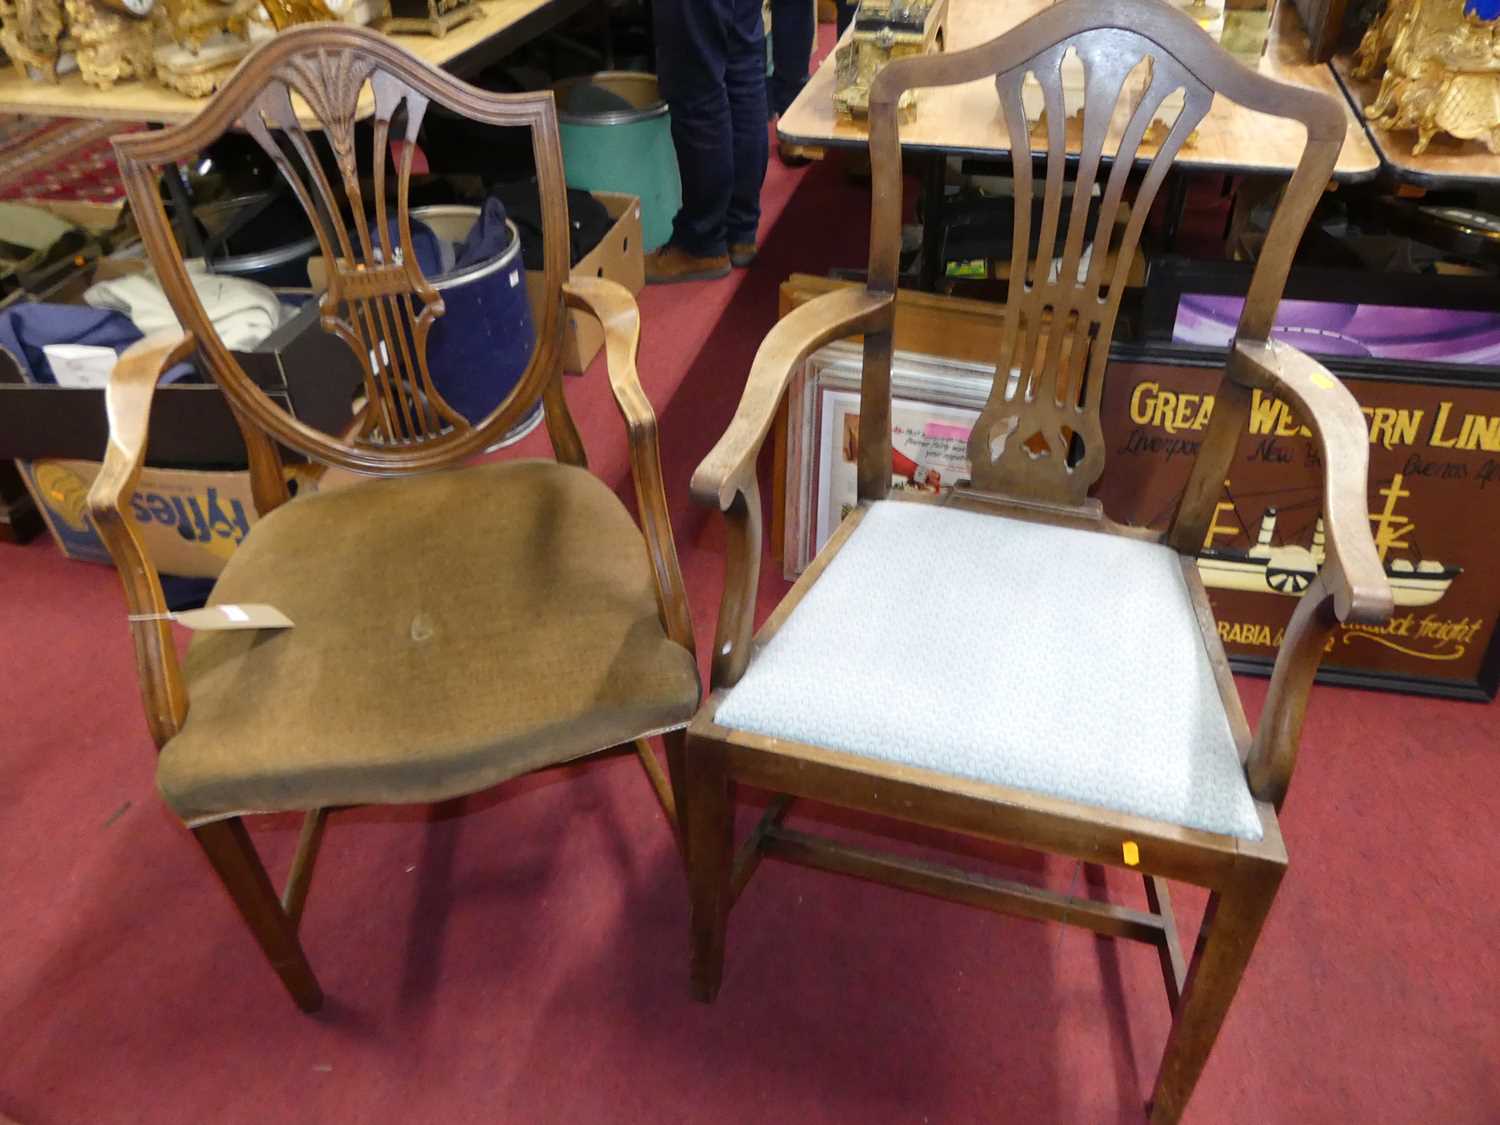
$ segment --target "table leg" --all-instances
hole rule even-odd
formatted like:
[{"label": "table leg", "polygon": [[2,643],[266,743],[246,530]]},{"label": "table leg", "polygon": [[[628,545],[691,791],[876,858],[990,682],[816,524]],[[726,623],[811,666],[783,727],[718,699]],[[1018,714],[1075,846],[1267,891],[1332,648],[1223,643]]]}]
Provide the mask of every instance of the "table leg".
[{"label": "table leg", "polygon": [[163,169],[162,176],[172,203],[181,248],[185,257],[200,258],[204,256],[204,244],[192,215],[191,195],[180,167],[174,162]]},{"label": "table leg", "polygon": [[947,158],[942,152],[928,153],[923,182],[923,231],[918,289],[928,292],[935,291],[939,280],[943,275],[943,257],[946,238],[946,182]]},{"label": "table leg", "polygon": [[1174,252],[1181,220],[1185,211],[1187,194],[1187,175],[1180,169],[1174,168],[1169,170],[1168,197],[1163,235],[1166,251],[1170,253]]}]

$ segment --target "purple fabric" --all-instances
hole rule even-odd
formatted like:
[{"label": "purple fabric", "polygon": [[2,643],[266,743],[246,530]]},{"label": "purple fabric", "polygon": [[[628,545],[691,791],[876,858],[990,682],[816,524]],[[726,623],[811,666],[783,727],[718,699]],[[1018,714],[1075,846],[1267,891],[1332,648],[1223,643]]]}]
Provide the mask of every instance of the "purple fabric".
[{"label": "purple fabric", "polygon": [[[1500,365],[1500,313],[1323,301],[1283,300],[1278,308],[1273,335],[1312,354],[1385,358],[1483,365]],[[1244,299],[1238,297],[1186,294],[1180,299],[1173,336],[1174,342],[1210,346],[1228,346],[1236,327]]]}]

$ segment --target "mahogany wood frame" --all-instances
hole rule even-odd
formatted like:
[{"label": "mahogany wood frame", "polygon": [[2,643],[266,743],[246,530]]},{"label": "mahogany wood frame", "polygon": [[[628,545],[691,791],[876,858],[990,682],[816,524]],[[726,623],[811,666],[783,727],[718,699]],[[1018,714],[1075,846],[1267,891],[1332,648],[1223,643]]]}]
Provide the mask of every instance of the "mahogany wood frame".
[{"label": "mahogany wood frame", "polygon": [[[480,90],[416,59],[379,34],[352,26],[320,24],[289,29],[257,50],[193,120],[179,126],[115,138],[120,168],[152,262],[184,330],[141,340],[120,357],[105,394],[110,436],[103,467],[89,494],[89,510],[122,578],[148,725],[158,749],[178,733],[191,707],[159,577],[125,508],[145,462],[152,397],[162,371],[197,352],[229,399],[247,444],[255,505],[262,516],[289,499],[278,444],[317,460],[373,476],[453,469],[503,435],[542,400],[556,458],[586,468],[586,454],[564,398],[561,358],[564,305],[598,318],[605,334],[609,383],[627,429],[633,482],[663,628],[670,639],[693,652],[694,638],[662,482],[656,417],[635,370],[641,325],[634,299],[622,286],[602,279],[567,280],[567,216],[556,117],[551,93],[499,95]],[[543,207],[545,300],[537,347],[515,391],[475,426],[448,409],[429,378],[423,341],[443,302],[415,266],[407,204],[411,146],[401,156],[396,217],[401,252],[389,252],[383,158],[393,114],[406,102],[406,137],[412,140],[427,102],[436,101],[484,123],[530,127]],[[238,120],[272,152],[314,225],[330,268],[330,285],[322,300],[323,326],[347,342],[363,366],[368,407],[347,434],[334,437],[312,429],[280,409],[252,382],[216,333],[189,280],[155,184],[163,165],[194,155]],[[323,997],[296,936],[328,810],[308,810],[284,890],[279,898],[239,816],[188,825],[298,1007],[313,1012]],[[663,734],[668,766],[664,772],[645,733],[622,746],[597,749],[635,752],[676,833],[686,732]],[[352,133],[360,92],[367,81],[375,89],[375,233],[364,217]],[[292,91],[314,109],[330,139],[356,229],[339,216],[341,198],[314,158],[308,137],[292,109]],[[272,128],[303,158],[298,168]]]},{"label": "mahogany wood frame", "polygon": [[[1159,950],[1174,1020],[1150,1102],[1153,1122],[1179,1120],[1220,1028],[1287,864],[1276,814],[1290,783],[1306,699],[1328,634],[1338,621],[1376,622],[1390,616],[1393,600],[1366,521],[1367,429],[1353,397],[1322,365],[1268,337],[1297,243],[1332,171],[1346,129],[1343,108],[1321,93],[1272,81],[1238,65],[1182,14],[1154,0],[1064,0],[1001,37],[962,53],[899,60],[886,66],[872,86],[870,122],[873,199],[867,287],[817,297],[776,324],[759,349],[735,419],[693,477],[694,498],[723,512],[728,524],[726,580],[714,650],[712,691],[690,728],[687,772],[694,995],[711,1002],[721,983],[728,911],[764,854],[1024,917],[1063,921],[1153,945]],[[1028,261],[1030,162],[1017,161],[1016,258],[996,385],[971,444],[974,484],[942,502],[996,515],[1166,543],[1182,553],[1182,571],[1264,832],[1258,843],[724,727],[715,722],[717,706],[852,534],[870,503],[887,498],[890,478],[890,369],[902,192],[896,101],[905,89],[995,78],[1015,136],[1023,75],[1034,73],[1049,106],[1040,258],[1046,263],[1061,219],[1064,155],[1060,61],[1069,46],[1090,64],[1080,169],[1086,185],[1100,172],[1107,119],[1088,108],[1099,97],[1113,110],[1122,77],[1146,55],[1153,59],[1151,93],[1133,117],[1104,184],[1098,231],[1110,231],[1136,146],[1160,97],[1180,87],[1186,104],[1158,158],[1147,164],[1134,206],[1144,211],[1182,137],[1215,92],[1257,111],[1301,121],[1307,145],[1272,221],[1198,461],[1169,530],[1164,534],[1114,524],[1085,493],[1102,468],[1089,449],[1119,284],[1100,295],[1101,253],[1080,277],[1082,204],[1075,203],[1056,277]],[[1287,630],[1259,729],[1250,733],[1194,559],[1246,421],[1254,387],[1286,398],[1314,432],[1323,455],[1328,558]],[[793,371],[823,342],[864,335],[858,509],[851,515],[751,642],[762,527],[754,463]],[[783,826],[790,800],[801,797],[1138,871],[1144,876],[1148,910],[1136,910],[851,847]],[[1190,959],[1180,949],[1165,880],[1176,879],[1210,888],[1209,908]],[[780,794],[736,855],[732,845],[733,791],[739,781]],[[1050,457],[1010,458],[992,446],[992,426],[1021,437],[1035,430],[1063,440]],[[1139,864],[1126,863],[1125,843],[1135,843]],[[1085,449],[1060,457],[1078,433]],[[1139,218],[1132,218],[1125,238],[1139,237]]]}]

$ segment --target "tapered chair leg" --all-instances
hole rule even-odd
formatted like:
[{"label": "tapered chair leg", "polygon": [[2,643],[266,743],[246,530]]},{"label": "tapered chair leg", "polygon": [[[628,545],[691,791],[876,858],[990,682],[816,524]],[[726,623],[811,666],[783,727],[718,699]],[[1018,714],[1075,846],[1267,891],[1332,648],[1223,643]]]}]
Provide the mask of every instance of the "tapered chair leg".
[{"label": "tapered chair leg", "polygon": [[1151,1102],[1151,1125],[1170,1125],[1181,1118],[1227,1014],[1275,896],[1285,866],[1259,862],[1211,895],[1169,1036]]},{"label": "tapered chair leg", "polygon": [[686,864],[689,840],[687,809],[686,729],[667,732],[661,736],[666,751],[667,771],[677,813],[677,837],[684,861]]},{"label": "tapered chair leg", "polygon": [[733,814],[733,787],[728,774],[723,748],[714,743],[696,741],[686,750],[686,813],[692,937],[692,991],[694,998],[709,1004],[716,998],[722,976],[731,882]]},{"label": "tapered chair leg", "polygon": [[299,1008],[311,1013],[322,1007],[323,995],[307,961],[296,932],[296,924],[286,912],[241,820],[236,818],[197,827],[192,830],[268,959]]}]

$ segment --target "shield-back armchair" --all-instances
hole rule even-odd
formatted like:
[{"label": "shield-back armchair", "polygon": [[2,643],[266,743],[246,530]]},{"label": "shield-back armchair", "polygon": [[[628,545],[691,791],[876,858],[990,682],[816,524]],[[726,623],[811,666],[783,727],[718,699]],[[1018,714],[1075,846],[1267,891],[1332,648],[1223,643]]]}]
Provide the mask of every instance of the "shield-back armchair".
[{"label": "shield-back armchair", "polygon": [[[1001,37],[967,51],[891,62],[873,84],[870,113],[873,201],[867,286],[820,296],[783,319],[761,345],[732,424],[694,474],[693,495],[727,519],[726,580],[714,648],[711,692],[689,730],[686,796],[695,996],[712,1001],[721,985],[729,909],[765,855],[1025,917],[1061,921],[1156,947],[1174,1020],[1151,1097],[1154,1121],[1179,1119],[1234,995],[1288,861],[1276,817],[1290,782],[1305,704],[1324,643],[1337,623],[1382,621],[1393,602],[1366,520],[1367,429],[1355,399],[1317,361],[1271,338],[1272,323],[1298,241],[1332,172],[1346,129],[1344,109],[1321,93],[1272,81],[1238,65],[1180,12],[1155,0],[1063,0]],[[1306,147],[1268,230],[1192,476],[1166,532],[1116,524],[1089,495],[1106,464],[1099,408],[1110,343],[1132,256],[1167,170],[1217,95],[1306,126]],[[897,103],[905,89],[993,80],[1012,145],[1037,157],[1014,159],[1014,228],[1003,336],[992,392],[968,439],[971,479],[941,499],[892,495],[890,394],[902,192]],[[1195,562],[1257,389],[1286,399],[1316,436],[1323,462],[1326,559],[1287,628],[1258,730],[1248,728]],[[752,632],[762,529],[755,461],[793,370],[827,340],[863,335],[857,506],[757,634]],[[805,798],[1141,872],[1145,907],[1108,903],[838,842],[784,823],[790,800]],[[1172,878],[1209,888],[1210,906],[1190,958],[1180,947],[1166,886]],[[777,794],[749,839],[733,847],[733,793],[739,781]],[[1074,52],[1086,76],[1081,120],[1071,121],[1062,78]],[[912,674],[934,659],[945,669],[937,678]]]},{"label": "shield-back armchair", "polygon": [[[648,739],[663,735],[671,773],[679,778],[683,730],[700,697],[690,621],[663,494],[654,414],[636,376],[639,317],[629,292],[608,280],[568,281],[568,218],[552,94],[493,95],[455,80],[367,29],[323,24],[284,31],[259,49],[188,124],[115,139],[115,150],[147,251],[184,331],[142,341],[120,359],[107,389],[110,446],[88,503],[122,577],[161,793],[202,847],[281,980],[300,1008],[316,1010],[322,997],[297,933],[327,810],[348,805],[431,802],[473,793],[529,771],[614,748],[637,752],[670,818],[676,799]],[[270,155],[316,232],[327,276],[320,325],[347,342],[360,368],[363,406],[344,432],[316,430],[269,400],[221,340],[192,286],[157,187],[162,169],[193,157],[238,122]],[[529,128],[543,211],[545,280],[534,349],[514,391],[473,424],[446,403],[427,366],[427,334],[445,308],[414,254],[408,200],[415,141],[430,101],[489,125]],[[226,564],[208,604],[270,603],[293,621],[287,630],[198,632],[180,660],[158,576],[132,523],[128,503],[145,458],[153,389],[166,367],[194,353],[223,390],[244,432],[258,521]],[[566,305],[599,318],[605,330],[609,382],[627,429],[640,521],[591,473],[562,392],[561,360]],[[291,811],[307,814],[283,893],[278,896],[242,822],[246,814]],[[556,458],[474,464],[476,456],[532,415],[540,399]],[[291,497],[280,449],[379,479]],[[373,114],[368,151],[354,125]]]}]

